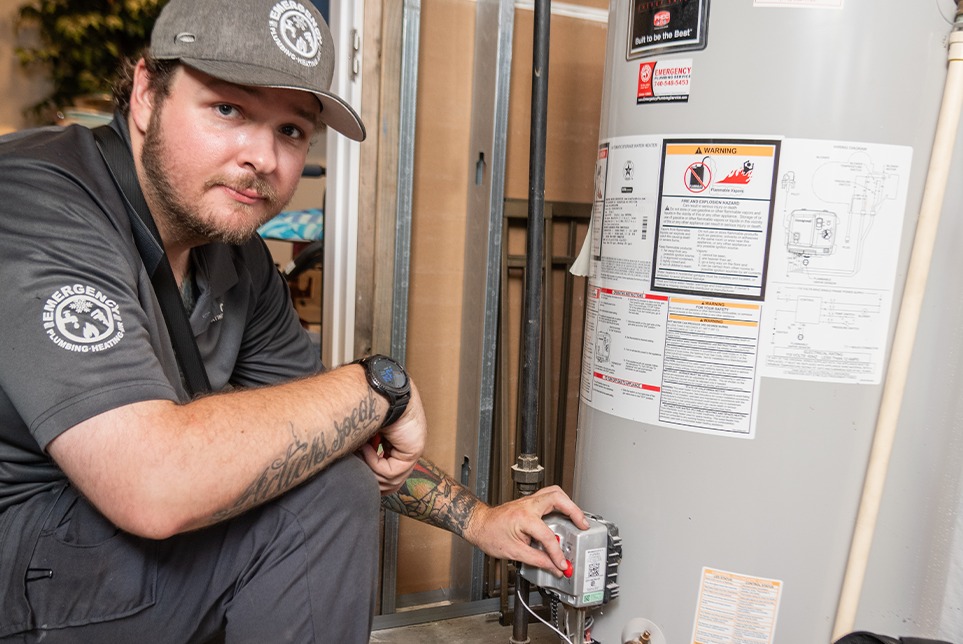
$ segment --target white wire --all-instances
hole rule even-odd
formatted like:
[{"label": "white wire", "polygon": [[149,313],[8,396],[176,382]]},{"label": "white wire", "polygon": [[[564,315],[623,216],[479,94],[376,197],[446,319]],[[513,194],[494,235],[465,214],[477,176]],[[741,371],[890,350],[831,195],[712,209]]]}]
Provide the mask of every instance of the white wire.
[{"label": "white wire", "polygon": [[560,636],[563,640],[569,644],[574,644],[566,635],[535,613],[526,603],[522,597],[520,589],[516,588],[516,595],[517,599],[528,612],[533,616],[551,629]]}]

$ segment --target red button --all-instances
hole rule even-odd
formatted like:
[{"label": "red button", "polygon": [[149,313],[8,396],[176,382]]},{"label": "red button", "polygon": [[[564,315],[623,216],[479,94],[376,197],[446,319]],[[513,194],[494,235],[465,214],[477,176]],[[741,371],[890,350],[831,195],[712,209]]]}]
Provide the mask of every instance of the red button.
[{"label": "red button", "polygon": [[572,577],[574,573],[574,569],[570,561],[566,560],[567,567],[563,574],[566,578],[570,578]]}]

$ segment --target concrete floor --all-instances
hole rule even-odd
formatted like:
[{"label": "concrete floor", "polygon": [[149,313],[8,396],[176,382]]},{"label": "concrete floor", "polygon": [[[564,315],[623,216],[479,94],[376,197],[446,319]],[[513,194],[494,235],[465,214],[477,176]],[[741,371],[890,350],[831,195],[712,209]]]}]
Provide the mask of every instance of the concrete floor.
[{"label": "concrete floor", "polygon": [[[464,644],[489,643],[508,644],[512,635],[512,628],[508,626],[500,626],[497,613],[487,613],[481,615],[451,619],[415,625],[375,631],[370,640],[371,644]],[[562,641],[550,628],[540,623],[529,623],[528,634],[531,644],[558,644]]]}]

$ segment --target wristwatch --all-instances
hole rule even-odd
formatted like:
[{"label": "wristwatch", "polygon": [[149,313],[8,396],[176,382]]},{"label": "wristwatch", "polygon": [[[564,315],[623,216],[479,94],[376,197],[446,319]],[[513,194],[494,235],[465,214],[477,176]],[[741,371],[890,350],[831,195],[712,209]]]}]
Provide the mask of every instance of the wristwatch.
[{"label": "wristwatch", "polygon": [[354,361],[363,367],[370,387],[385,398],[390,404],[381,427],[386,427],[399,419],[405,410],[410,398],[410,381],[407,373],[403,366],[395,360],[385,355],[376,354]]}]

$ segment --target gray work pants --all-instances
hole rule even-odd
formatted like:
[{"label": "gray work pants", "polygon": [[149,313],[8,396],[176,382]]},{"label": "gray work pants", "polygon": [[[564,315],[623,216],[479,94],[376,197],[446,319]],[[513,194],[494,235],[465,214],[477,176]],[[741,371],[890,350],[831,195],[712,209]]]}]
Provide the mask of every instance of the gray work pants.
[{"label": "gray work pants", "polygon": [[[365,643],[369,640],[375,595],[379,529],[379,493],[372,473],[361,460],[352,456],[335,463],[312,480],[268,504],[223,523],[161,541],[139,539],[118,531],[70,487],[52,500],[53,504],[31,557],[24,584],[31,628],[0,642],[176,644],[215,641],[258,644],[314,642]],[[8,537],[0,546],[5,549],[12,545]]]}]

